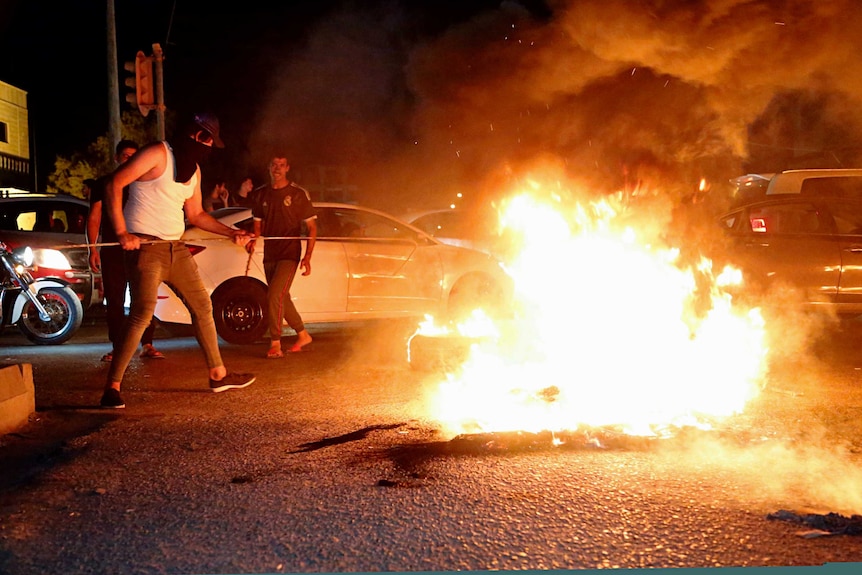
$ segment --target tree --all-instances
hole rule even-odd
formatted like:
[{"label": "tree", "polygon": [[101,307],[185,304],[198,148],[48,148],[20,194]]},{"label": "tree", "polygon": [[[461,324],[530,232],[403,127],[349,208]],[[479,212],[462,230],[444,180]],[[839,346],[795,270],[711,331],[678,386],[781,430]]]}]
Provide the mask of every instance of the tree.
[{"label": "tree", "polygon": [[[71,157],[56,156],[53,172],[48,176],[47,193],[62,193],[84,198],[83,181],[91,178],[95,179],[114,170],[114,144],[110,140],[110,135],[106,134],[99,137],[82,152],[74,152]],[[122,138],[132,140],[142,144],[156,139],[156,126],[138,113],[126,111],[122,113]]]}]

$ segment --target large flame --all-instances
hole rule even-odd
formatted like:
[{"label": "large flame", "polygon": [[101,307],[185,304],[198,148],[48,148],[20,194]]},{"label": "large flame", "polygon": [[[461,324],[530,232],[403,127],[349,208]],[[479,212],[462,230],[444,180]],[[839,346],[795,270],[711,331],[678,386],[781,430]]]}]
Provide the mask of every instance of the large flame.
[{"label": "large flame", "polygon": [[[517,317],[486,332],[494,336],[476,340],[465,363],[448,375],[434,398],[434,417],[452,434],[522,430],[531,432],[574,430],[582,426],[612,426],[629,434],[654,435],[667,428],[694,425],[707,428],[715,419],[739,413],[759,391],[766,371],[765,326],[758,309],[738,309],[722,286],[740,277],[732,268],[715,275],[707,258],[687,267],[680,262],[679,250],[652,245],[629,224],[619,225],[618,210],[605,200],[566,207],[558,195],[544,202],[525,192],[509,201],[501,216],[502,227],[520,239],[520,252],[507,266],[516,284]],[[425,323],[426,334],[434,331]]]}]

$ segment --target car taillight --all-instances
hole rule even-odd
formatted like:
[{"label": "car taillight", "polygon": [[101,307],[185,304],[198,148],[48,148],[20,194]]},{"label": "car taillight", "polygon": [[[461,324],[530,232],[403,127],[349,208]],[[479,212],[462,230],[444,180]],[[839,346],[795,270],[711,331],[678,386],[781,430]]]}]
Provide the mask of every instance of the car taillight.
[{"label": "car taillight", "polygon": [[752,231],[760,233],[764,233],[767,231],[767,227],[765,218],[751,218],[750,222]]},{"label": "car taillight", "polygon": [[192,256],[194,256],[206,249],[204,246],[193,245],[191,244],[186,244]]}]

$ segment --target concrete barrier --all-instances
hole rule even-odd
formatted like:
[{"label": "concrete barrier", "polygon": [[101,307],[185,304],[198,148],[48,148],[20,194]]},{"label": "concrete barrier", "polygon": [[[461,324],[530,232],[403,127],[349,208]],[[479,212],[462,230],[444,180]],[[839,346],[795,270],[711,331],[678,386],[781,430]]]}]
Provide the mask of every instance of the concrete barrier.
[{"label": "concrete barrier", "polygon": [[15,432],[27,423],[31,414],[35,412],[35,394],[31,364],[19,364],[15,365],[0,366],[0,435]]}]

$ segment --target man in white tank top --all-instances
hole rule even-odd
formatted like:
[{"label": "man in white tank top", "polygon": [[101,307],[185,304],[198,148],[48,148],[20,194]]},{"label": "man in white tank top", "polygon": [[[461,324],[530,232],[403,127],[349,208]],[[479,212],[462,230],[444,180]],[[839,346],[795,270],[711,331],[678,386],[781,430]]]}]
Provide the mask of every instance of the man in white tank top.
[{"label": "man in white tank top", "polygon": [[[165,281],[177,290],[189,308],[196,328],[195,333],[207,363],[210,389],[214,392],[247,387],[256,380],[252,374],[228,372],[222,361],[212,311],[212,305],[188,248],[180,239],[185,229],[185,219],[199,228],[229,237],[240,249],[253,237],[246,232],[226,226],[210,216],[202,207],[200,164],[208,157],[213,146],[224,147],[219,135],[219,120],[211,114],[196,114],[179,136],[173,147],[167,142],[157,142],[146,146],[113,173],[107,185],[105,202],[125,257],[130,282],[131,304],[130,313],[113,358],[100,404],[106,408],[125,408],[120,395],[121,382],[143,332],[153,317],[159,285]],[[126,206],[122,207],[122,189],[129,185],[129,196]]]}]

